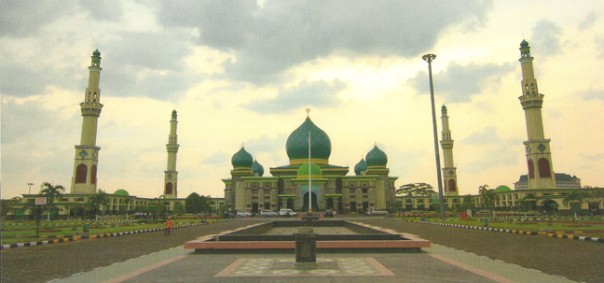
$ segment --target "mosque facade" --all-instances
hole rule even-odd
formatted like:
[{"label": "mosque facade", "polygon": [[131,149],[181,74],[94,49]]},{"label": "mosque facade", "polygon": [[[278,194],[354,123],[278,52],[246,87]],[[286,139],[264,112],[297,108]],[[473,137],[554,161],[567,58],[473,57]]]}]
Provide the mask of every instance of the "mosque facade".
[{"label": "mosque facade", "polygon": [[388,161],[387,155],[376,145],[354,166],[354,175],[347,175],[350,167],[331,164],[329,159],[332,148],[330,137],[307,116],[301,125],[290,134],[286,142],[286,152],[290,162],[284,166],[269,167],[270,176],[264,176],[264,167],[243,147],[231,157],[231,163],[233,167],[230,173],[230,178],[223,179],[226,208],[234,210],[244,210],[257,213],[264,209],[273,210],[287,208],[300,212],[309,211],[309,202],[311,211],[334,210],[341,214],[361,213],[371,208],[394,210],[396,205],[395,194],[395,182],[397,177],[389,176]]}]

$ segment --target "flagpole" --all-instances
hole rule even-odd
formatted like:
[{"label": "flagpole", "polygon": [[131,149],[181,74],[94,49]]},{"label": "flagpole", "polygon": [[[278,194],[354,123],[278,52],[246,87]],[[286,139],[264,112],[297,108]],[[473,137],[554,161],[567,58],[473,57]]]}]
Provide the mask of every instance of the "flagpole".
[{"label": "flagpole", "polygon": [[308,135],[308,160],[309,166],[308,170],[309,174],[308,197],[308,202],[309,206],[308,211],[309,214],[312,214],[312,199],[311,195],[312,193],[311,189],[312,183],[312,178],[311,155],[311,135],[309,130]]}]

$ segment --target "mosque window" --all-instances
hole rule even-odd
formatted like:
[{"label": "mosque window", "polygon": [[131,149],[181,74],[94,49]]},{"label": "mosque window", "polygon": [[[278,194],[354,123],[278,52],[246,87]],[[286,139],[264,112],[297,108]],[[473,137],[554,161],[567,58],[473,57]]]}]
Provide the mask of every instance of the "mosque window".
[{"label": "mosque window", "polygon": [[173,188],[172,184],[173,183],[170,182],[166,183],[165,192],[165,194],[172,194]]},{"label": "mosque window", "polygon": [[448,190],[451,192],[455,192],[456,190],[456,184],[455,180],[451,179],[450,181],[449,179],[448,186]]},{"label": "mosque window", "polygon": [[528,168],[529,178],[533,179],[535,178],[534,169],[534,164],[532,160],[530,158],[528,161]]},{"label": "mosque window", "polygon": [[545,178],[551,178],[551,172],[549,162],[547,159],[543,158],[542,158],[538,160],[539,175],[540,177]]},{"label": "mosque window", "polygon": [[367,187],[363,187],[362,190],[362,194],[367,194],[368,192],[368,188]]},{"label": "mosque window", "polygon": [[75,183],[86,183],[87,167],[85,164],[81,164],[77,166],[76,173]]},{"label": "mosque window", "polygon": [[96,184],[97,182],[97,166],[95,165],[92,166],[91,175],[91,182],[92,184]]}]

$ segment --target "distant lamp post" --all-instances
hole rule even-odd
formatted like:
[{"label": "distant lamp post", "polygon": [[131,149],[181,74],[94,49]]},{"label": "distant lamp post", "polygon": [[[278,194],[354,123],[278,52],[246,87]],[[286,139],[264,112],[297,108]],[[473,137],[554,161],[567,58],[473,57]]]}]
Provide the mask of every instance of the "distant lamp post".
[{"label": "distant lamp post", "polygon": [[429,71],[429,79],[431,99],[433,131],[434,141],[434,147],[436,164],[437,180],[438,189],[439,197],[439,202],[441,218],[444,219],[446,218],[444,207],[444,200],[442,184],[441,179],[441,169],[439,152],[438,143],[437,126],[436,121],[435,106],[433,84],[431,63],[437,56],[433,54],[426,54],[422,56],[422,59],[428,63]]},{"label": "distant lamp post", "polygon": [[31,187],[35,184],[30,182],[26,184],[29,186],[29,193],[27,194],[31,194]]}]

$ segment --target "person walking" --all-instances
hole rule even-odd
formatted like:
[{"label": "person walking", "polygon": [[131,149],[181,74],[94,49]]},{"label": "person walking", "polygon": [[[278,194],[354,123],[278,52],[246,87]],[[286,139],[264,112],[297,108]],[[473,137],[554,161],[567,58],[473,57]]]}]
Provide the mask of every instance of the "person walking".
[{"label": "person walking", "polygon": [[174,224],[170,217],[168,217],[168,218],[165,225],[165,236],[171,234],[171,230],[174,226]]}]

